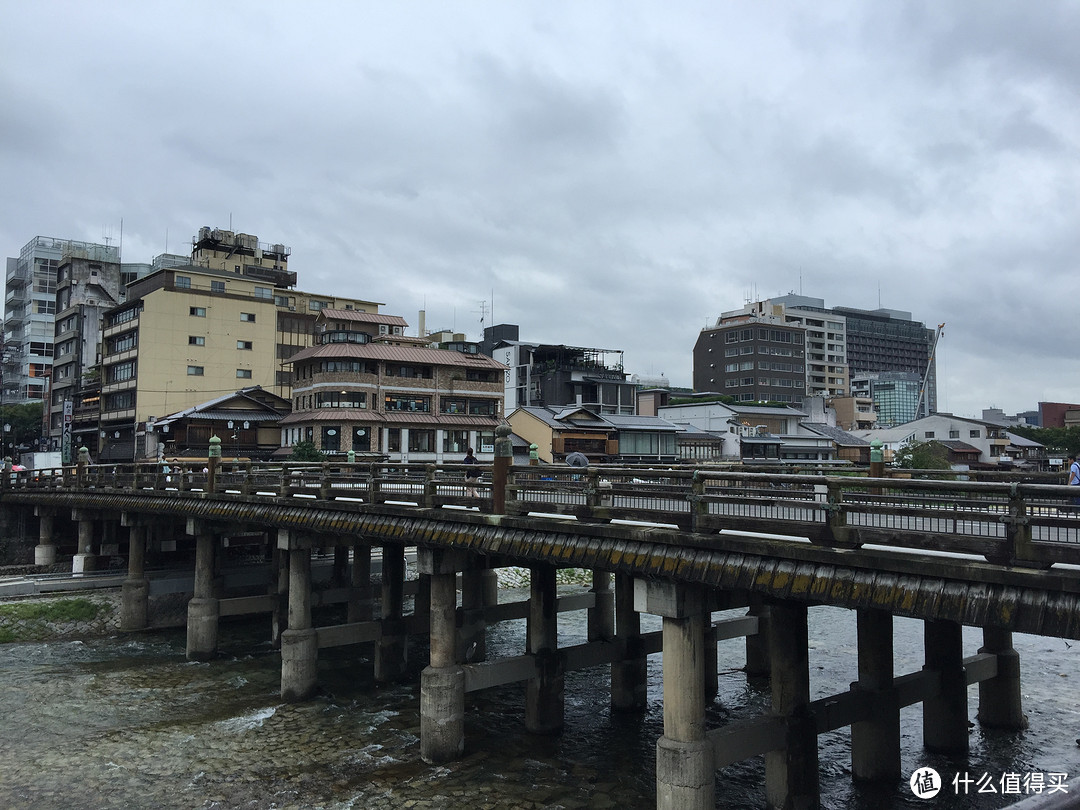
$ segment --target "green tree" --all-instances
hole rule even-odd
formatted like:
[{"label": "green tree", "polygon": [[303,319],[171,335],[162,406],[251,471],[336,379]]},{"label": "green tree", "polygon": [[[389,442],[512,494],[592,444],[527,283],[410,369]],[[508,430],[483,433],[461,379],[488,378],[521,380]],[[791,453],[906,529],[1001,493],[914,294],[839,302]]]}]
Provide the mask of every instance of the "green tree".
[{"label": "green tree", "polygon": [[3,438],[4,455],[17,455],[13,450],[21,445],[36,449],[38,441],[42,434],[42,425],[43,403],[38,403],[4,405],[0,410],[0,430],[4,424],[12,426],[10,432],[4,431]]},{"label": "green tree", "polygon": [[327,457],[310,441],[303,441],[294,445],[291,460],[303,462],[321,462]]},{"label": "green tree", "polygon": [[1064,453],[1080,453],[1080,427],[1076,426],[1064,427],[1039,427],[1022,426],[1018,427],[1009,427],[1010,431],[1020,436],[1040,443],[1049,450]]},{"label": "green tree", "polygon": [[950,468],[947,447],[936,441],[922,442],[915,439],[906,443],[894,453],[893,460],[894,466],[905,469],[946,470]]}]

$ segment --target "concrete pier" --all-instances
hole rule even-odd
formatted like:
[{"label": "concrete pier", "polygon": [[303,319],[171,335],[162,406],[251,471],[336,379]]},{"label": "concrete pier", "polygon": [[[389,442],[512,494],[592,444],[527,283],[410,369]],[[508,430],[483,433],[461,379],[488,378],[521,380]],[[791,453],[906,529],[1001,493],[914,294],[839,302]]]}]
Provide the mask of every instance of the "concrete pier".
[{"label": "concrete pier", "polygon": [[476,663],[486,660],[486,622],[484,616],[486,601],[484,574],[484,568],[470,566],[461,572],[461,624],[456,659],[459,663],[463,662]]},{"label": "concrete pier", "polygon": [[72,565],[72,573],[77,575],[90,572],[95,570],[97,557],[93,550],[94,528],[94,516],[83,510],[73,510],[72,519],[76,521],[78,528],[77,551],[73,558]]},{"label": "concrete pier", "polygon": [[624,711],[643,711],[647,704],[647,658],[642,649],[640,617],[634,606],[634,579],[627,574],[617,573],[615,577],[615,624],[616,640],[623,649],[623,658],[610,665],[611,687],[611,705],[613,709]]},{"label": "concrete pier", "polygon": [[318,638],[316,630],[312,628],[311,601],[311,548],[293,548],[289,552],[288,629],[281,633],[281,697],[287,701],[301,701],[311,696],[317,689],[317,666]]},{"label": "concrete pier", "polygon": [[39,507],[35,511],[39,519],[39,537],[38,544],[35,548],[35,565],[46,566],[56,564],[56,542],[54,534],[54,513],[49,509]]},{"label": "concrete pier", "polygon": [[148,622],[148,606],[149,580],[145,574],[145,556],[148,527],[125,513],[122,517],[129,527],[129,548],[127,577],[122,584],[122,594],[120,624],[120,629],[124,631],[136,631],[146,629]]},{"label": "concrete pier", "polygon": [[563,664],[558,654],[556,588],[556,569],[554,565],[543,564],[531,566],[530,602],[527,632],[527,653],[535,659],[536,674],[526,682],[526,702],[525,725],[530,732],[548,734],[561,732],[564,721],[564,679]]},{"label": "concrete pier", "polygon": [[587,640],[591,642],[598,641],[612,641],[615,635],[615,597],[612,587],[612,574],[606,571],[594,570],[592,574],[592,585],[591,592],[594,598],[594,606],[588,610],[587,619]]},{"label": "concrete pier", "polygon": [[189,534],[196,535],[196,554],[193,598],[188,602],[187,629],[187,658],[191,660],[208,660],[216,654],[219,617],[219,599],[214,596],[214,583],[216,548],[218,540],[209,527],[195,521],[189,521]]},{"label": "concrete pier", "polygon": [[446,762],[460,757],[464,749],[464,713],[465,679],[463,670],[457,661],[459,643],[456,630],[456,556],[421,548],[418,552],[418,564],[422,574],[428,576],[430,583],[430,664],[421,673],[421,758],[430,763]]},{"label": "concrete pier", "polygon": [[405,570],[405,560],[404,547],[400,545],[387,545],[382,547],[381,602],[381,635],[376,643],[374,672],[376,681],[385,683],[397,681],[404,676],[407,662],[407,636],[403,621],[403,594]]},{"label": "concrete pier", "polygon": [[347,611],[347,621],[351,623],[369,621],[373,618],[373,610],[371,576],[371,547],[366,544],[357,543],[352,546],[352,557],[350,569],[350,583],[351,587]]},{"label": "concrete pier", "polygon": [[895,782],[901,778],[900,737],[900,709],[897,691],[894,687],[893,620],[891,613],[879,610],[861,609],[857,611],[858,664],[859,680],[852,684],[852,690],[868,694],[874,706],[871,719],[853,723],[851,727],[851,745],[852,775],[855,780],[868,781]]},{"label": "concrete pier", "polygon": [[979,682],[979,700],[978,719],[980,724],[992,728],[1019,730],[1027,728],[1027,719],[1022,710],[1020,667],[1019,653],[1013,648],[1011,632],[1000,628],[983,627],[984,643],[978,652],[994,654],[997,658],[997,674],[994,678]]},{"label": "concrete pier", "polygon": [[759,595],[752,595],[747,615],[757,618],[757,633],[753,635],[747,635],[745,640],[746,656],[746,665],[745,669],[747,677],[752,682],[762,683],[767,680],[771,672],[771,666],[769,648],[770,608]]},{"label": "concrete pier", "polygon": [[807,622],[807,607],[804,603],[778,602],[771,605],[770,616],[769,651],[771,670],[772,715],[783,719],[786,726],[784,747],[765,754],[765,786],[767,806],[775,810],[808,810],[819,807],[817,728],[809,709],[810,703]]},{"label": "concrete pier", "polygon": [[923,703],[923,724],[924,746],[935,753],[966,754],[969,749],[967,687],[963,661],[962,627],[959,623],[945,620],[926,620],[924,624],[925,670],[937,673],[940,685],[939,691]]}]

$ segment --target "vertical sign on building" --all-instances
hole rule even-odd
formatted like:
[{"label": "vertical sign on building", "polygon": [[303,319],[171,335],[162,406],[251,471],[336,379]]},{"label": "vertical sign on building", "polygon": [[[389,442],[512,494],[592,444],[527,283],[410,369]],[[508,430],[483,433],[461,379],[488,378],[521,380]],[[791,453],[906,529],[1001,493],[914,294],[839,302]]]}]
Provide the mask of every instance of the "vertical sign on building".
[{"label": "vertical sign on building", "polygon": [[69,465],[74,463],[72,452],[72,433],[73,411],[73,404],[71,400],[65,400],[63,404],[62,448],[62,464]]}]

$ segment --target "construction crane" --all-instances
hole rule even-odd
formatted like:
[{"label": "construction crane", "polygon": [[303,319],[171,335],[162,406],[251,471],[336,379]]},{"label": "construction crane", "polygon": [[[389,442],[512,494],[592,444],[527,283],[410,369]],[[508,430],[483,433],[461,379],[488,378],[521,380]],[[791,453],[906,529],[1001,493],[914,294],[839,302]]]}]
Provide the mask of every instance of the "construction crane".
[{"label": "construction crane", "polygon": [[[943,333],[945,323],[940,323],[937,327],[933,340],[925,372],[921,380],[916,409],[916,418],[920,418],[925,415],[929,415],[929,413],[923,414],[923,403],[926,396],[929,375],[934,363],[936,348],[939,340]],[[928,401],[927,403],[927,412],[928,410]]]}]

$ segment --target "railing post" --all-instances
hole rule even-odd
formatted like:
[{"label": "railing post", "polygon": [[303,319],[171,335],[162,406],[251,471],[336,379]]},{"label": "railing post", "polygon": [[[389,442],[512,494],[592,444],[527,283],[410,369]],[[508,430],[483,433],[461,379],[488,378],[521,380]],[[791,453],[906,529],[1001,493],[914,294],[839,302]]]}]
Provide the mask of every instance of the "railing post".
[{"label": "railing post", "polygon": [[[869,474],[869,478],[884,478],[884,459],[883,442],[878,439],[874,439],[871,443]],[[882,490],[879,486],[871,489],[871,494],[878,495],[882,495]]]},{"label": "railing post", "polygon": [[425,465],[424,490],[422,500],[424,508],[435,508],[435,501],[437,481],[437,467],[433,464]]},{"label": "railing post", "polygon": [[834,480],[827,480],[826,484],[827,492],[827,501],[826,506],[828,522],[829,545],[848,547],[858,547],[858,543],[852,542],[849,538],[850,530],[846,522],[846,514],[843,504],[842,482]]},{"label": "railing post", "polygon": [[506,510],[507,489],[509,468],[512,460],[512,444],[510,439],[511,429],[507,424],[501,424],[496,427],[495,454],[493,469],[492,502],[492,514],[505,514]]},{"label": "railing post", "polygon": [[215,435],[210,437],[208,452],[208,478],[206,486],[206,491],[213,494],[216,490],[218,470],[221,459],[221,439]]},{"label": "railing post", "polygon": [[324,461],[321,465],[321,474],[319,492],[319,496],[321,500],[330,500],[331,492],[331,483],[329,477],[329,463]]},{"label": "railing post", "polygon": [[[84,446],[79,448],[78,452],[77,469],[77,486],[84,489],[87,485],[89,458],[89,450]],[[10,465],[6,465],[7,469],[10,469]]]},{"label": "railing post", "polygon": [[690,496],[691,532],[697,532],[701,530],[701,519],[708,515],[708,505],[705,501],[705,481],[700,470],[693,471],[692,486],[692,491]]},{"label": "railing post", "polygon": [[380,477],[381,463],[377,462],[373,462],[370,466],[370,473],[369,490],[371,503],[381,503],[381,481]]},{"label": "railing post", "polygon": [[1016,561],[1034,561],[1035,557],[1032,542],[1031,529],[1026,502],[1019,492],[1017,485],[1012,483],[1009,492],[1008,515],[1003,519],[1006,525],[1006,535],[1008,540],[1010,560],[991,560],[991,562],[998,562],[1006,564]]}]

